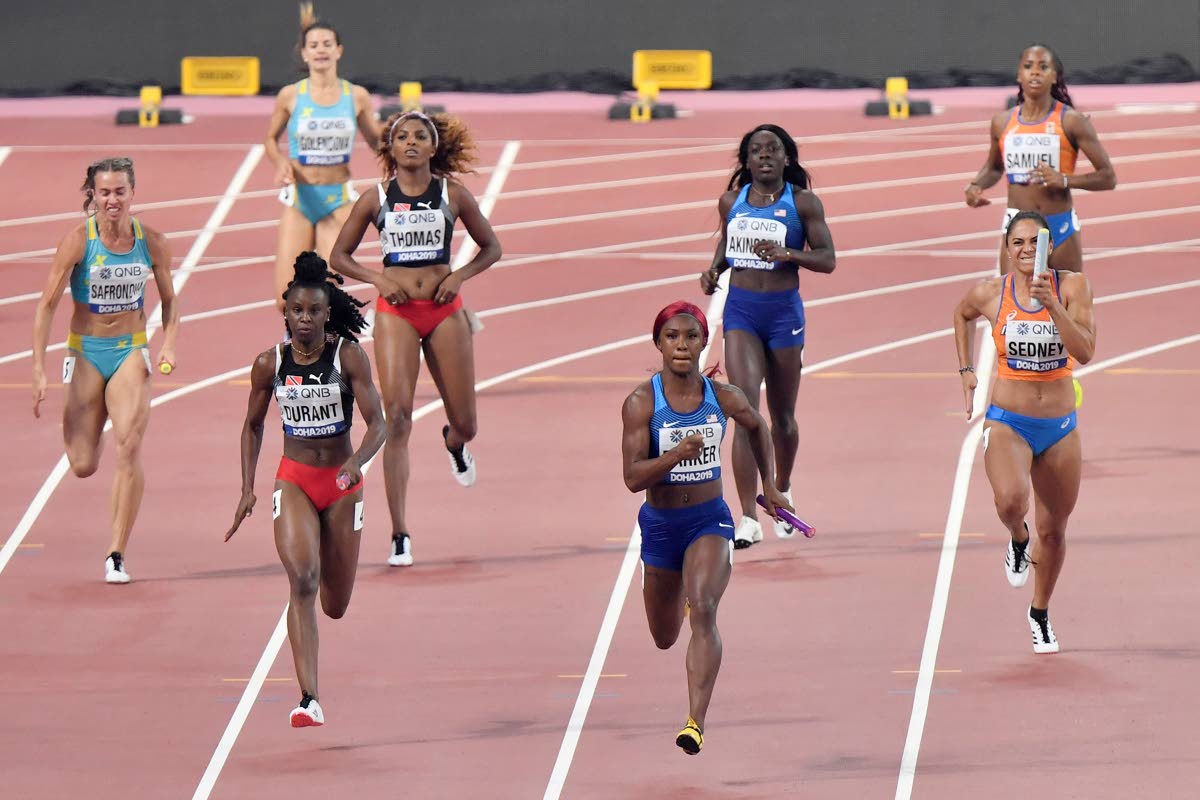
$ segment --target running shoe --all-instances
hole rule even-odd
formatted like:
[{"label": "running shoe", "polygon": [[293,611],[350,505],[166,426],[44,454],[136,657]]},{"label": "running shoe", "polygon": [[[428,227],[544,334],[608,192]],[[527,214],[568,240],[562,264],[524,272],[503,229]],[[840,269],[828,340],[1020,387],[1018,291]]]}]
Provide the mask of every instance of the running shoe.
[{"label": "running shoe", "polygon": [[[1006,548],[1005,567],[1006,578],[1012,587],[1019,588],[1025,585],[1029,576],[1029,568],[1030,562],[1028,551],[1031,544],[1031,539],[1027,538],[1024,543],[1019,544],[1014,541],[1010,537]],[[1026,532],[1028,536],[1028,528],[1025,524]]]},{"label": "running shoe", "polygon": [[392,538],[392,550],[386,562],[391,566],[413,566],[413,557],[411,551],[411,537],[406,533],[395,533]]},{"label": "running shoe", "polygon": [[106,559],[105,564],[105,582],[111,584],[126,584],[131,581],[131,577],[126,570],[122,553],[113,551]]},{"label": "running shoe", "polygon": [[1034,619],[1032,606],[1027,613],[1027,619],[1032,636],[1034,652],[1038,654],[1047,654],[1058,653],[1060,648],[1054,632],[1047,615],[1044,620]]},{"label": "running shoe", "polygon": [[[783,539],[788,539],[794,537],[796,531],[795,527],[781,520],[773,520],[775,533],[778,538]],[[790,505],[794,505],[791,491],[780,492]]]},{"label": "running shoe", "polygon": [[677,746],[690,755],[694,755],[699,753],[703,745],[703,735],[700,726],[689,716],[688,721],[684,728],[677,734],[676,741]]},{"label": "running shoe", "polygon": [[[447,443],[446,448],[449,456],[452,473],[459,484],[464,487],[472,487],[476,480],[476,470],[474,458],[465,444],[456,449],[451,449]],[[444,442],[447,438],[450,430],[450,425],[445,425],[442,430]]]},{"label": "running shoe", "polygon": [[756,543],[761,541],[763,537],[763,531],[757,519],[743,515],[735,530],[734,539],[734,548],[741,549],[747,548]]},{"label": "running shoe", "polygon": [[317,700],[305,693],[299,705],[290,712],[290,723],[292,727],[297,728],[320,726],[324,724],[323,712]]}]

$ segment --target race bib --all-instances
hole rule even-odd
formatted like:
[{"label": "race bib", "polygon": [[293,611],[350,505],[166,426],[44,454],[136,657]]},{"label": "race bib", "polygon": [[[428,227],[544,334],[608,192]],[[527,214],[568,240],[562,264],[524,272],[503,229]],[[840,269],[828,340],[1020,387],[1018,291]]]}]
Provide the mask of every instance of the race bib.
[{"label": "race bib", "polygon": [[664,427],[658,430],[659,453],[665,453],[674,448],[687,437],[698,434],[704,437],[704,443],[697,457],[693,459],[682,461],[672,469],[663,482],[669,484],[691,484],[720,479],[721,456],[720,449],[723,431],[720,423],[714,422],[700,425]]},{"label": "race bib", "polygon": [[150,266],[140,263],[110,265],[94,265],[89,268],[88,303],[89,310],[98,314],[117,313],[137,310],[143,307],[145,286],[151,274]]},{"label": "race bib", "polygon": [[1007,363],[1010,369],[1038,373],[1046,372],[1067,366],[1068,356],[1055,324],[1050,321],[1024,320],[1009,320],[1002,331],[1005,338]]},{"label": "race bib", "polygon": [[279,385],[275,391],[283,422],[285,434],[301,438],[316,438],[337,435],[349,430],[344,415],[342,390],[337,384]]},{"label": "race bib", "polygon": [[770,270],[774,268],[774,262],[765,261],[754,255],[754,247],[761,242],[768,241],[780,247],[786,247],[787,226],[785,221],[747,216],[737,216],[726,224],[726,260],[731,267],[737,269],[749,269]]},{"label": "race bib", "polygon": [[331,118],[311,118],[301,119],[296,126],[297,158],[301,165],[335,165],[349,162],[353,146],[355,127],[354,119],[347,117],[333,117]]},{"label": "race bib", "polygon": [[1060,160],[1060,138],[1058,134],[1042,133],[1010,133],[1005,137],[1004,152],[1005,169],[1010,183],[1029,184],[1031,171],[1043,164],[1059,172]]},{"label": "race bib", "polygon": [[384,224],[380,232],[381,244],[386,263],[399,265],[415,261],[429,261],[441,258],[446,244],[446,218],[441,209],[415,209],[385,212]]}]

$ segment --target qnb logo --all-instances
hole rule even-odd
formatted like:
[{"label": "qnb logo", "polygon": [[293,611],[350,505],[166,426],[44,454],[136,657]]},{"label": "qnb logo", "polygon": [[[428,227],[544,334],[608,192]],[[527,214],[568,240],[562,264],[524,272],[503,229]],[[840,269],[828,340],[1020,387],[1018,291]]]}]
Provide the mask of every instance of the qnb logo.
[{"label": "qnb logo", "polygon": [[684,439],[684,435],[682,431],[677,429],[671,431],[670,435],[670,439],[673,444],[677,444]]},{"label": "qnb logo", "polygon": [[1017,147],[1021,146],[1024,140],[1022,136],[1017,135],[1012,137],[1012,141],[1013,145]]}]

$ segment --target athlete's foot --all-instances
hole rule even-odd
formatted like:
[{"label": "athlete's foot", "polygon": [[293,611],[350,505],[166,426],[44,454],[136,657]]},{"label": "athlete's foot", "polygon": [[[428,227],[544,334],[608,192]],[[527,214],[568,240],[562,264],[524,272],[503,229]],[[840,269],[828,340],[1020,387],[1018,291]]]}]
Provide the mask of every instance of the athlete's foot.
[{"label": "athlete's foot", "polygon": [[1006,578],[1012,587],[1017,588],[1023,587],[1026,583],[1029,575],[1029,565],[1033,562],[1029,560],[1028,550],[1031,543],[1027,525],[1025,525],[1026,539],[1022,542],[1017,542],[1010,537],[1006,548],[1005,569]]},{"label": "athlete's foot", "polygon": [[323,712],[317,700],[308,694],[304,694],[299,705],[290,712],[290,725],[295,728],[320,726],[324,724]]},{"label": "athlete's foot", "polygon": [[391,552],[386,562],[391,566],[413,566],[413,558],[411,548],[411,538],[408,533],[399,532],[393,534]]},{"label": "athlete's foot", "polygon": [[699,753],[703,745],[703,735],[700,726],[689,716],[688,721],[684,728],[677,734],[676,741],[677,746],[690,755],[694,755]]},{"label": "athlete's foot", "polygon": [[114,551],[106,558],[105,565],[105,582],[111,584],[126,584],[131,581],[131,577],[126,569],[122,553]]},{"label": "athlete's foot", "polygon": [[747,516],[743,516],[737,525],[734,536],[734,548],[741,549],[747,548],[756,543],[761,541],[763,537],[763,532],[760,524],[755,518]]},{"label": "athlete's foot", "polygon": [[448,443],[449,425],[444,425],[442,432],[449,456],[452,473],[459,484],[467,488],[475,484],[476,477],[476,470],[474,457],[468,449],[465,443],[456,448],[451,448]]},{"label": "athlete's foot", "polygon": [[[774,520],[774,530],[777,537],[781,539],[786,539],[793,538],[796,532],[795,527],[781,520]],[[780,492],[790,505],[794,505],[791,491],[789,490]]]}]

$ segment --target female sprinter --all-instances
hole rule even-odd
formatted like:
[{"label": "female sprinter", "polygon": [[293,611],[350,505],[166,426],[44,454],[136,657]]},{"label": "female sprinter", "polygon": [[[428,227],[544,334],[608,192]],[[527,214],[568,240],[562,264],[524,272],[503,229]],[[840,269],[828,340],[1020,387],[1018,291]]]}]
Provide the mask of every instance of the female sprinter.
[{"label": "female sprinter", "polygon": [[[352,189],[349,168],[356,126],[372,150],[378,144],[378,128],[368,90],[338,78],[337,65],[344,51],[338,34],[331,25],[314,17],[311,3],[302,3],[299,52],[307,67],[308,77],[279,91],[265,141],[266,154],[277,166],[276,181],[284,186],[279,197],[285,207],[280,220],[275,271],[275,300],[281,313],[284,307],[283,292],[292,276],[292,263],[299,252],[314,249],[326,258],[356,196]],[[286,129],[288,138],[287,153],[280,150],[277,139]]]},{"label": "female sprinter", "polygon": [[165,237],[130,215],[135,185],[133,162],[126,158],[109,158],[89,165],[83,185],[86,220],[68,233],[56,250],[45,289],[36,309],[33,336],[33,411],[37,417],[46,394],[45,357],[52,319],[68,279],[74,306],[62,369],[66,393],[63,421],[65,449],[71,469],[78,478],[92,475],[98,467],[105,421],[111,418],[118,460],[112,493],[111,538],[105,564],[105,582],[122,585],[131,581],[124,556],[145,488],[140,449],[149,419],[151,358],[148,351],[144,305],[146,282],[153,275],[162,306],[163,343],[157,364],[166,372],[174,367],[179,311],[170,274],[171,256]]},{"label": "female sprinter", "polygon": [[[1061,61],[1048,47],[1035,43],[1022,52],[1017,75],[1017,104],[1013,109],[996,114],[992,119],[990,149],[984,165],[965,189],[966,205],[977,208],[991,203],[981,193],[1007,175],[1007,211],[1001,229],[1002,234],[1019,211],[1037,211],[1047,218],[1054,250],[1050,267],[1078,272],[1083,268],[1079,220],[1073,209],[1071,189],[1110,190],[1116,186],[1115,171],[1088,118],[1073,109]],[[1073,174],[1078,151],[1085,153],[1095,170],[1081,175]],[[1002,240],[999,261],[1003,275],[1008,268],[1007,245]]]},{"label": "female sprinter", "polygon": [[665,306],[653,324],[653,341],[662,354],[662,370],[627,396],[622,409],[623,430],[622,447],[624,481],[631,492],[647,491],[639,516],[642,540],[643,596],[651,635],[659,648],[669,649],[679,636],[687,600],[692,634],[686,657],[689,694],[689,719],[675,743],[691,755],[702,748],[705,719],[723,652],[716,621],[717,608],[731,575],[733,519],[722,497],[720,449],[728,417],[746,432],[770,507],[793,508],[776,488],[771,441],[765,422],[737,387],[721,384],[700,373],[699,357],[708,339],[708,323],[699,308],[684,301]]},{"label": "female sprinter", "polygon": [[[488,268],[500,258],[501,246],[470,191],[451,175],[467,171],[474,159],[474,145],[464,125],[453,117],[412,112],[394,115],[386,121],[378,151],[384,176],[376,191],[367,191],[355,204],[332,250],[332,268],[347,276],[373,284],[379,291],[374,325],[375,349],[387,422],[387,441],[384,452],[385,482],[393,526],[392,549],[387,562],[394,567],[413,564],[405,511],[409,467],[408,448],[415,390],[422,351],[446,408],[448,423],[441,432],[455,478],[463,486],[472,486],[476,476],[475,460],[465,445],[477,435],[472,336],[460,294],[462,283]],[[362,267],[352,256],[369,224],[379,229],[384,268],[379,272]],[[480,250],[465,266],[451,273],[451,242],[455,220],[460,219]]]},{"label": "female sprinter", "polygon": [[[263,421],[272,394],[280,406],[284,432],[284,453],[275,480],[273,511],[275,542],[290,583],[287,625],[302,700],[289,716],[293,728],[323,725],[317,682],[318,634],[314,601],[319,589],[322,609],[332,619],[344,616],[354,585],[363,519],[362,468],[383,444],[384,422],[366,354],[356,341],[366,322],[357,309],[362,303],[328,281],[341,278],[328,272],[326,263],[313,252],[304,252],[295,260],[294,279],[286,289],[285,319],[292,339],[260,354],[252,367],[249,405],[241,438],[242,494],[231,527],[224,539],[228,541],[255,506],[254,478],[263,435]],[[355,400],[368,427],[358,450],[354,452],[350,433]]]},{"label": "female sprinter", "polygon": [[[1071,377],[1074,362],[1087,363],[1094,354],[1096,333],[1090,283],[1081,273],[1055,270],[1034,277],[1033,271],[1037,232],[1048,223],[1036,212],[1022,211],[1010,221],[1005,238],[1010,274],[984,281],[969,291],[954,313],[954,327],[968,421],[971,416],[977,380],[974,371],[974,320],[982,316],[992,321],[992,338],[998,354],[998,376],[984,425],[985,464],[999,518],[1010,534],[1004,571],[1012,587],[1024,586],[1030,563],[1036,567],[1033,599],[1027,615],[1035,653],[1058,653],[1059,645],[1048,617],[1048,605],[1065,558],[1067,520],[1077,501],[1081,472],[1081,447],[1076,425],[1075,399]],[[1036,542],[1030,549],[1030,532],[1024,521],[1029,508],[1029,485],[1034,493]],[[1041,302],[1040,310],[1031,310],[1031,299]]]},{"label": "female sprinter", "polygon": [[[758,408],[760,387],[765,379],[778,486],[790,503],[791,474],[797,454],[799,437],[795,414],[805,338],[805,313],[798,289],[800,268],[828,274],[835,270],[835,250],[819,198],[809,190],[809,176],[799,162],[796,143],[782,127],[763,123],[743,136],[738,149],[737,167],[717,205],[724,225],[711,267],[700,276],[702,290],[708,295],[717,290],[720,272],[733,268],[723,319],[726,364],[731,382],[742,390],[752,407]],[[734,539],[735,547],[747,547],[763,539],[756,508],[757,480],[748,430],[738,429],[733,444],[733,468],[742,514]],[[775,532],[781,539],[794,536],[794,528],[776,519]]]}]

